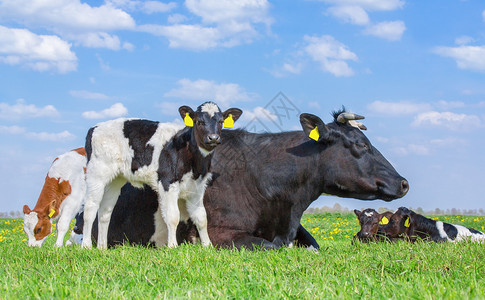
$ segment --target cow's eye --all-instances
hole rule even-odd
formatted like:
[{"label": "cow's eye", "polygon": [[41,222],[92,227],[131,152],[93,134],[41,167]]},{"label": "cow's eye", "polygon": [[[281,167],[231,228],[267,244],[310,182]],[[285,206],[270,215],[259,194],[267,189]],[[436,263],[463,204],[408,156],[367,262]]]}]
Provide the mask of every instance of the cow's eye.
[{"label": "cow's eye", "polygon": [[40,227],[36,229],[34,233],[36,234],[40,233],[41,229],[41,227]]},{"label": "cow's eye", "polygon": [[204,126],[205,124],[205,122],[203,121],[197,121],[197,125]]}]

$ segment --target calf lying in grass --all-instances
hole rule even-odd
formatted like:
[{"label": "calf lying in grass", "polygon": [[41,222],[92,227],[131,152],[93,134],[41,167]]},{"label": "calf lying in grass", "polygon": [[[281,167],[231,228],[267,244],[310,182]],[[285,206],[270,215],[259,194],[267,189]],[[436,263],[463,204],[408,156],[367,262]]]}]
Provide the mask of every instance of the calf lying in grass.
[{"label": "calf lying in grass", "polygon": [[383,226],[389,222],[389,220],[393,213],[388,211],[380,214],[374,209],[369,208],[362,211],[356,210],[355,208],[354,212],[358,219],[361,229],[353,238],[365,242],[379,240],[385,240],[385,236],[381,229]]},{"label": "calf lying in grass", "polygon": [[464,226],[445,223],[441,221],[437,221],[427,218],[404,207],[401,207],[391,216],[388,224],[383,226],[382,229],[385,233],[387,237],[392,238],[404,237],[413,243],[418,237],[424,240],[430,240],[435,242],[454,241],[461,241],[468,240],[475,242],[485,240],[485,234],[479,231]]}]

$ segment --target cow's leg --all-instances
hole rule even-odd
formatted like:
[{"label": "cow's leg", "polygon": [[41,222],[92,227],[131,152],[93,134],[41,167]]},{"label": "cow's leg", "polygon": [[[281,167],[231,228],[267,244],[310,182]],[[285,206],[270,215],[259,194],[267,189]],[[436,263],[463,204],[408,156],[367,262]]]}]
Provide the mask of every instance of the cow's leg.
[{"label": "cow's leg", "polygon": [[296,240],[298,246],[301,246],[306,247],[312,250],[315,249],[315,250],[319,250],[319,245],[311,234],[300,224],[298,228],[297,233],[295,240]]},{"label": "cow's leg", "polygon": [[117,177],[107,186],[106,186],[104,195],[103,200],[100,205],[98,213],[98,236],[97,249],[106,249],[108,244],[108,230],[112,212],[120,194],[122,188],[126,183],[126,179],[122,177]]},{"label": "cow's leg", "polygon": [[266,250],[271,250],[280,248],[281,247],[265,239],[253,236],[247,235],[238,235],[233,238],[232,245],[230,244],[226,245],[227,248],[227,246],[231,247],[231,246],[236,248],[239,249],[245,248],[251,250],[259,249]]},{"label": "cow's leg", "polygon": [[158,182],[157,191],[159,199],[159,206],[161,210],[161,214],[164,221],[167,227],[167,243],[168,247],[177,247],[178,245],[176,237],[176,230],[180,219],[180,215],[178,205],[178,199],[180,192],[179,182],[175,182],[170,185],[168,190],[165,191],[162,184]]},{"label": "cow's leg", "polygon": [[55,247],[62,247],[63,245],[64,238],[69,228],[71,220],[73,219],[77,212],[71,210],[74,210],[68,207],[64,207],[63,211],[59,219],[56,224],[57,233],[57,237],[55,245]]},{"label": "cow's leg", "polygon": [[198,194],[190,199],[188,199],[186,204],[188,215],[189,213],[190,218],[196,226],[198,231],[201,242],[204,247],[211,245],[211,242],[208,234],[207,227],[207,216],[205,208],[203,204],[203,198],[204,194],[203,192],[200,194]]},{"label": "cow's leg", "polygon": [[72,193],[64,200],[65,205],[63,206],[63,210],[56,225],[57,229],[57,239],[55,245],[57,247],[63,246],[64,237],[69,229],[70,223],[79,212],[82,206],[83,196],[84,198],[84,192],[78,192]]},{"label": "cow's leg", "polygon": [[91,249],[92,245],[92,228],[99,206],[103,199],[105,188],[111,181],[114,176],[110,176],[109,167],[104,167],[97,162],[93,161],[90,161],[87,166],[86,179],[86,192],[84,210],[84,220],[83,233],[84,235],[81,247]]}]

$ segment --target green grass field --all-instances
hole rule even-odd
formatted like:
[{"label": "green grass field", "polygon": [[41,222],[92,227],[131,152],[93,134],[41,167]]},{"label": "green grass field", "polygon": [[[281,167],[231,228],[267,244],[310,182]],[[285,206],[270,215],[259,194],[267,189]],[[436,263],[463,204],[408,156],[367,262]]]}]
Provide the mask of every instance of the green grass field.
[{"label": "green grass field", "polygon": [[[410,299],[485,299],[485,244],[469,243],[368,243],[351,243],[352,236],[358,231],[358,222],[353,214],[304,215],[302,223],[314,235],[321,246],[319,253],[297,248],[272,251],[244,251],[206,249],[198,245],[182,245],[175,249],[159,249],[125,246],[103,251],[81,249],[77,246],[53,249],[54,237],[50,237],[43,248],[28,248],[22,228],[22,219],[0,219],[0,276],[1,280],[0,299],[53,298],[115,298],[264,298],[268,299],[348,298],[382,299],[387,298]],[[451,223],[460,224],[484,231],[485,217],[457,216],[439,216],[440,220]]]}]

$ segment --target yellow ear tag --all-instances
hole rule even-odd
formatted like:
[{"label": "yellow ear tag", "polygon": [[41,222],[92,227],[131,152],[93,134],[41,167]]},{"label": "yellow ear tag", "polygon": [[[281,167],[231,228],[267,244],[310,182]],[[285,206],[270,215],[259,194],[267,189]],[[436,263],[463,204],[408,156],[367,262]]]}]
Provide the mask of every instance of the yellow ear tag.
[{"label": "yellow ear tag", "polygon": [[317,141],[319,140],[319,136],[318,127],[316,127],[310,132],[309,137],[314,140]]},{"label": "yellow ear tag", "polygon": [[50,218],[55,214],[55,210],[51,208],[50,212],[48,216]]},{"label": "yellow ear tag", "polygon": [[385,217],[383,217],[379,223],[379,224],[384,225],[388,224],[389,222],[389,220]]},{"label": "yellow ear tag", "polygon": [[193,120],[190,116],[189,113],[186,113],[186,115],[184,119],[184,122],[185,126],[189,127],[193,127]]},{"label": "yellow ear tag", "polygon": [[234,121],[232,115],[233,114],[229,114],[229,116],[224,120],[223,127],[226,128],[233,128],[234,126]]},{"label": "yellow ear tag", "polygon": [[406,227],[410,227],[410,223],[409,216],[405,221],[404,226]]}]

